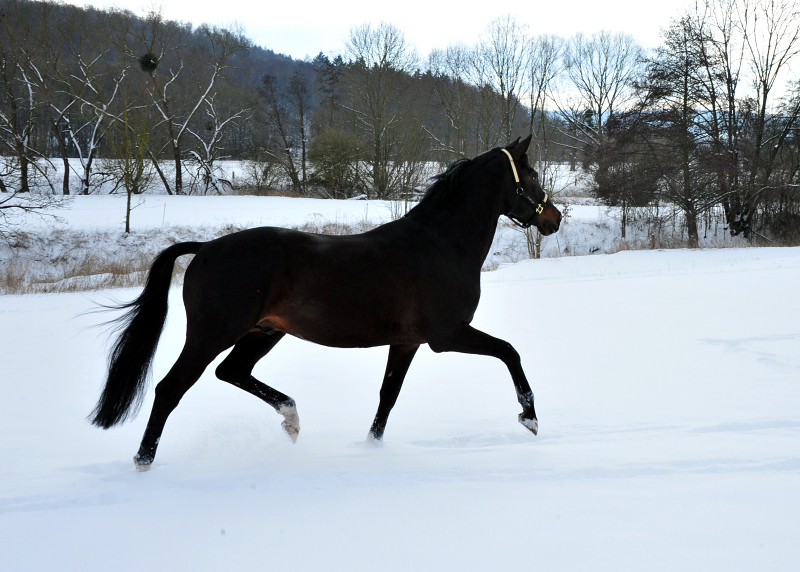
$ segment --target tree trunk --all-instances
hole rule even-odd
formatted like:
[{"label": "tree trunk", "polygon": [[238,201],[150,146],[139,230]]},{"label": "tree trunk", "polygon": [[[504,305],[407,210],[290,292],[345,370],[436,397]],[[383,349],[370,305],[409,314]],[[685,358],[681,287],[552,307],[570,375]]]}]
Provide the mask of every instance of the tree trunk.
[{"label": "tree trunk", "polygon": [[59,149],[64,166],[64,173],[62,183],[62,195],[70,195],[69,186],[69,165],[67,147],[63,135],[58,128],[58,123],[50,116],[50,121],[51,127],[58,143]]},{"label": "tree trunk", "polygon": [[70,195],[69,184],[69,162],[68,158],[65,154],[62,159],[64,166],[64,174],[62,184],[62,195]]},{"label": "tree trunk", "polygon": [[625,200],[622,201],[621,222],[621,238],[623,241],[626,240],[627,212],[627,204]]},{"label": "tree trunk", "polygon": [[82,189],[81,194],[85,195],[89,194],[91,171],[94,154],[95,150],[94,148],[90,150],[84,170],[84,177],[82,183]]},{"label": "tree trunk", "polygon": [[175,194],[178,195],[184,194],[182,192],[183,185],[182,184],[182,172],[181,157],[180,148],[177,141],[173,140],[173,154],[175,165]]},{"label": "tree trunk", "polygon": [[18,151],[18,155],[20,162],[20,192],[27,193],[30,191],[29,186],[29,162],[27,157],[24,153]]},{"label": "tree trunk", "polygon": [[152,154],[148,148],[147,152],[149,157],[161,180],[165,187],[165,189],[169,195],[173,195],[169,184],[155,157]]},{"label": "tree trunk", "polygon": [[688,237],[688,246],[691,248],[698,248],[699,244],[698,226],[697,219],[697,214],[693,208],[686,211],[686,222]]},{"label": "tree trunk", "polygon": [[126,213],[125,224],[125,233],[128,234],[130,233],[130,221],[131,205],[131,201],[132,189],[128,188],[126,189],[127,193]]}]

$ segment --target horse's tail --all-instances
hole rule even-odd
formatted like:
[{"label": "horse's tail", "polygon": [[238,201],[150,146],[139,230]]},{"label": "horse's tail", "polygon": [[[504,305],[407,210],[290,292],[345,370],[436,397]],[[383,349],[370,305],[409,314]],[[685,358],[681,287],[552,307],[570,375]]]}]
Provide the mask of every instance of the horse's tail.
[{"label": "horse's tail", "polygon": [[204,243],[198,242],[186,242],[173,245],[160,253],[154,261],[149,272],[144,289],[138,298],[128,303],[113,308],[129,310],[116,321],[118,330],[122,329],[110,354],[108,376],[99,401],[88,419],[96,426],[107,429],[124,421],[137,412],[141,404],[151,364],[166,320],[168,309],[168,295],[174,263],[179,256],[196,253]]}]

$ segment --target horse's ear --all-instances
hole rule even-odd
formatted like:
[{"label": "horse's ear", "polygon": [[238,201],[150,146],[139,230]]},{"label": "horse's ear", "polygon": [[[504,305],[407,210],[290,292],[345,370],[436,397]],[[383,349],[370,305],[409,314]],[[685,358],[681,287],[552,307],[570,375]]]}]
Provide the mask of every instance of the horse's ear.
[{"label": "horse's ear", "polygon": [[511,153],[515,160],[515,161],[520,160],[522,156],[526,153],[529,147],[530,143],[532,139],[532,134],[521,141],[517,138],[513,145],[513,149],[510,149]]},{"label": "horse's ear", "polygon": [[505,149],[510,150],[508,151],[513,151],[519,143],[520,139],[520,137],[516,137],[518,138],[516,139],[506,146]]}]

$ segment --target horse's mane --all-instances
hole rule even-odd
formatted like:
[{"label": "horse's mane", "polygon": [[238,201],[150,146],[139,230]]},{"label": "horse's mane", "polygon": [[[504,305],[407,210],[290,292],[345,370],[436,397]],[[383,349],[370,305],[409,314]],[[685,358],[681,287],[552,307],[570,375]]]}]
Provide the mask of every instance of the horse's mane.
[{"label": "horse's mane", "polygon": [[409,215],[420,207],[425,208],[425,206],[445,200],[452,194],[452,190],[457,186],[462,174],[475,160],[467,158],[462,158],[451,163],[444,172],[434,175],[429,179],[433,181],[429,186],[417,205],[408,212],[406,216]]},{"label": "horse's mane", "polygon": [[451,163],[444,172],[437,174],[430,178],[434,181],[428,188],[422,200],[432,195],[448,188],[452,187],[456,179],[466,166],[473,162],[467,158],[462,158]]}]

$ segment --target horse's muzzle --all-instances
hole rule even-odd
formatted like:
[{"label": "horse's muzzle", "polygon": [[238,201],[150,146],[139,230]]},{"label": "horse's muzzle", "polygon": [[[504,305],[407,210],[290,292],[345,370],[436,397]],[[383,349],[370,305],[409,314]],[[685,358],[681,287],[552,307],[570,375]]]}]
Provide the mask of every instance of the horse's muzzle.
[{"label": "horse's muzzle", "polygon": [[551,212],[549,209],[539,217],[536,225],[542,235],[547,236],[551,235],[559,230],[562,216],[560,212],[557,209],[553,208]]}]

